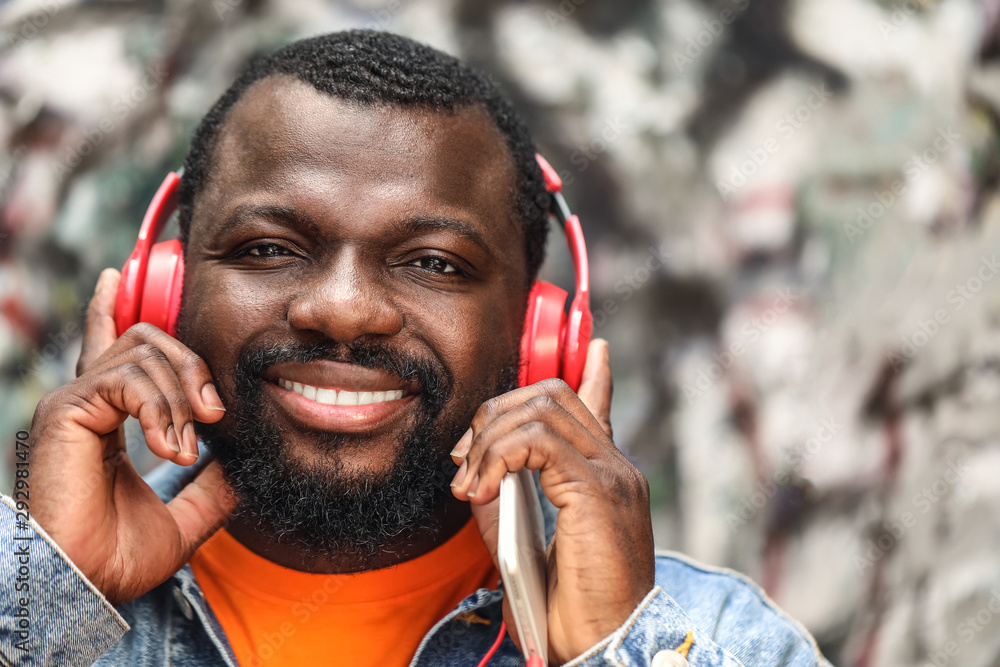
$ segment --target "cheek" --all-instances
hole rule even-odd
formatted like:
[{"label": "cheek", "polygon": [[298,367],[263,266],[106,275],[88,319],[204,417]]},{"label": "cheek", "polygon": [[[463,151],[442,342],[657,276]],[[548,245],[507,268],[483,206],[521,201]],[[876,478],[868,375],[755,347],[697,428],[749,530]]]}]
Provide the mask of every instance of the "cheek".
[{"label": "cheek", "polygon": [[519,346],[523,314],[519,309],[498,308],[496,304],[503,301],[499,299],[474,306],[462,311],[454,309],[438,314],[436,332],[427,338],[432,344],[438,356],[453,374],[456,385],[456,396],[460,401],[463,394],[479,396],[484,388],[495,386],[500,371],[511,361]]},{"label": "cheek", "polygon": [[213,373],[230,372],[235,368],[235,362],[242,348],[275,318],[281,302],[274,294],[255,289],[240,281],[238,273],[221,271],[215,272],[204,270],[185,277],[185,290],[182,339],[185,344],[205,359]]}]

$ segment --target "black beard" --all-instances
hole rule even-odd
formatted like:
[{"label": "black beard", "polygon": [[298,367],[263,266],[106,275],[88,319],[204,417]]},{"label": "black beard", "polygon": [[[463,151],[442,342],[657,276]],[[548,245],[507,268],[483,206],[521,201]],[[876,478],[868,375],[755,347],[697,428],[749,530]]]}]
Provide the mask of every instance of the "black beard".
[{"label": "black beard", "polygon": [[[360,341],[344,346],[329,341],[306,345],[295,344],[242,350],[234,374],[234,395],[226,397],[227,413],[235,422],[235,431],[224,430],[215,425],[196,423],[197,431],[220,464],[227,480],[239,498],[236,515],[279,542],[297,547],[306,558],[347,554],[363,562],[371,562],[407,538],[433,529],[431,516],[450,496],[450,481],[457,470],[447,453],[468,426],[475,411],[484,400],[517,387],[517,359],[513,360],[502,369],[496,385],[477,396],[461,396],[468,406],[457,418],[446,419],[441,416],[455,389],[451,375],[440,363],[399,353],[381,343]],[[332,458],[325,466],[306,465],[291,456],[287,444],[262,402],[263,373],[276,363],[306,362],[329,359],[387,371],[406,381],[415,381],[421,388],[419,409],[411,429],[399,438],[396,461],[388,474],[347,474],[338,460]],[[320,431],[302,431],[328,452],[359,445],[359,437]]]}]

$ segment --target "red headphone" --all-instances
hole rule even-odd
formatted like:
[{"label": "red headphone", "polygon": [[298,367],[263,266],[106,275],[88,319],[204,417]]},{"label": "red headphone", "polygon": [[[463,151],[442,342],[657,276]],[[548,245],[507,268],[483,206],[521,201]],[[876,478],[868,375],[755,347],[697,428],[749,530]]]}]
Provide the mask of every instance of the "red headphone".
[{"label": "red headphone", "polygon": [[[536,280],[531,289],[520,347],[521,361],[519,384],[524,386],[549,378],[562,378],[575,390],[579,388],[593,326],[589,297],[589,268],[584,239],[579,218],[571,213],[562,195],[562,183],[558,174],[541,155],[536,155],[552,200],[550,212],[563,227],[574,263],[576,276],[575,296],[566,313],[567,292],[550,283]],[[177,206],[177,191],[181,176],[172,171],[165,178],[146,211],[135,247],[123,268],[116,301],[115,318],[118,335],[140,321],[150,323],[175,336],[180,307],[184,270],[182,245],[178,239],[156,242]]]}]

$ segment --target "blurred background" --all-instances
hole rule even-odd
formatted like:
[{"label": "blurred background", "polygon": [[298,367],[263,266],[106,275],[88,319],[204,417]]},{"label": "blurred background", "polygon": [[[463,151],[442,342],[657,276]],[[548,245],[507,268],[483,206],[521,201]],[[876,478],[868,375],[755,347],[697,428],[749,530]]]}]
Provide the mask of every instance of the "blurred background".
[{"label": "blurred background", "polygon": [[[166,172],[180,165],[193,127],[250,56],[305,36],[353,27],[391,30],[436,46],[482,68],[524,113],[543,151],[565,179],[568,199],[582,218],[590,250],[596,334],[610,340],[616,390],[615,439],[650,479],[658,546],[748,574],[812,632],[834,664],[848,666],[1000,665],[1000,15],[1000,0],[489,0],[176,0],[148,1],[9,0],[0,7],[0,478],[9,492],[15,433],[28,426],[38,398],[73,377],[86,305],[100,269],[124,263],[147,203]],[[554,236],[546,276],[567,285],[571,275],[562,240]],[[145,470],[156,462],[136,451],[136,465]]]}]

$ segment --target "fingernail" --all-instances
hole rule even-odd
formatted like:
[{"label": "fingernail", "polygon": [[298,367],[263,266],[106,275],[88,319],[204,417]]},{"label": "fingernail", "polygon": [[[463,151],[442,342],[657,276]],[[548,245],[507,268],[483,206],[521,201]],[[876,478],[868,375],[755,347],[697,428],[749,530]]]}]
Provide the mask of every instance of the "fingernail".
[{"label": "fingernail", "polygon": [[460,439],[449,455],[455,458],[464,458],[467,454],[471,446],[473,432],[472,428],[469,428]]},{"label": "fingernail", "polygon": [[451,484],[451,487],[460,487],[467,473],[468,465],[467,461],[463,461],[456,474]]},{"label": "fingernail", "polygon": [[175,452],[180,454],[181,450],[180,445],[178,441],[176,431],[172,423],[170,424],[166,431],[166,442],[169,448]]},{"label": "fingernail", "polygon": [[201,397],[207,408],[218,411],[226,412],[226,410],[221,401],[221,400],[213,383],[208,383],[201,389]]},{"label": "fingernail", "polygon": [[183,428],[183,432],[182,434],[185,453],[189,455],[197,458],[198,452],[197,438],[195,432],[193,422],[187,422]]},{"label": "fingernail", "polygon": [[473,479],[472,483],[471,483],[469,491],[467,493],[468,498],[474,498],[479,485],[479,475],[477,474]]}]

